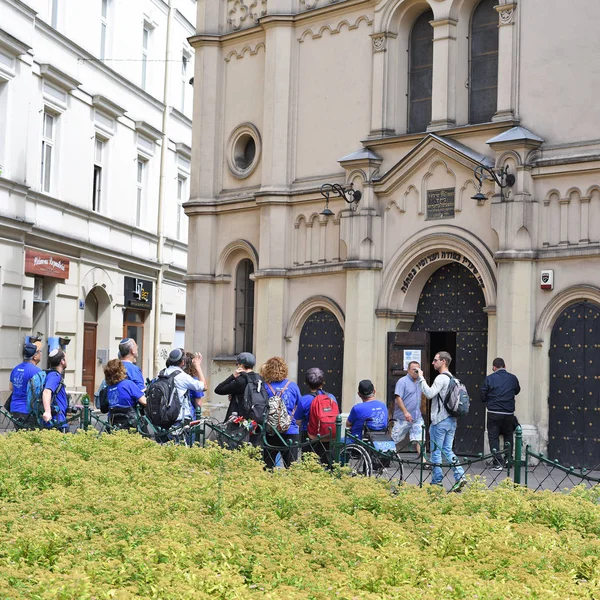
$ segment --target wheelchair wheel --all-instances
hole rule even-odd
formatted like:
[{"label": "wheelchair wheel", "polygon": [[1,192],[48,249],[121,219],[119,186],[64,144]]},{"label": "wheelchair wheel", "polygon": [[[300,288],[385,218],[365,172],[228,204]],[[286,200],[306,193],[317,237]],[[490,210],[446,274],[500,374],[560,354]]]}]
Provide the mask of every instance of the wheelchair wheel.
[{"label": "wheelchair wheel", "polygon": [[363,448],[357,445],[348,445],[343,449],[341,457],[342,459],[342,465],[350,468],[352,472],[352,476],[371,476],[373,472],[373,467],[371,459],[367,451]]},{"label": "wheelchair wheel", "polygon": [[379,454],[372,456],[372,462],[376,477],[390,481],[401,482],[404,478],[404,470],[400,455],[397,453],[389,454],[389,457],[384,457]]}]

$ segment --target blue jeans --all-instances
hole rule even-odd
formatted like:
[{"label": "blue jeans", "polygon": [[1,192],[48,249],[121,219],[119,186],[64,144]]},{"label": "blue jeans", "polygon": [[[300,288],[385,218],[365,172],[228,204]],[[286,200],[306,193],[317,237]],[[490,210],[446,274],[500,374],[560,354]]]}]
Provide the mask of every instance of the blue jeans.
[{"label": "blue jeans", "polygon": [[[431,462],[438,465],[442,463],[442,455],[447,462],[452,464],[456,457],[453,451],[453,443],[457,425],[457,419],[453,417],[448,417],[437,424],[430,425],[430,444]],[[432,474],[432,484],[441,484],[443,477],[443,472],[441,466],[434,466]],[[464,477],[464,469],[460,466],[453,467],[455,481],[458,481]]]}]

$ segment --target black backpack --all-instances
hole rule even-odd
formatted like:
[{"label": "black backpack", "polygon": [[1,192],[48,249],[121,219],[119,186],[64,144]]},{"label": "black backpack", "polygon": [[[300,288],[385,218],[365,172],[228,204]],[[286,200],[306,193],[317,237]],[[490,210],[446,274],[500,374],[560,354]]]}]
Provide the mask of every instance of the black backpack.
[{"label": "black backpack", "polygon": [[264,382],[258,374],[254,373],[247,373],[248,382],[246,386],[240,408],[244,417],[251,419],[259,423],[263,423],[268,413],[269,403],[269,399]]},{"label": "black backpack", "polygon": [[154,426],[160,427],[166,429],[170,428],[177,420],[181,407],[181,402],[173,379],[183,371],[179,369],[166,376],[164,370],[159,373],[157,378],[148,385],[145,393],[147,404],[145,411],[146,416]]}]

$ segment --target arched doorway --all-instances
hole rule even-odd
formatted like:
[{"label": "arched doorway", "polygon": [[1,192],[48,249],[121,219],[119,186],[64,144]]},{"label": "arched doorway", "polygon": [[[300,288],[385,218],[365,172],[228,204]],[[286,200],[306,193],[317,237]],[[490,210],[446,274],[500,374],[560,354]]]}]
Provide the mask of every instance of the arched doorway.
[{"label": "arched doorway", "polygon": [[[485,423],[485,409],[479,398],[479,388],[486,375],[488,329],[484,295],[477,280],[469,270],[458,263],[450,263],[439,268],[430,276],[420,295],[416,316],[411,331],[416,332],[429,332],[430,358],[437,352],[444,350],[449,352],[453,358],[450,371],[464,383],[473,401],[468,415],[459,419],[455,440],[455,453],[460,454],[475,454],[483,451]],[[436,376],[433,369],[431,380]]]},{"label": "arched doorway", "polygon": [[[110,303],[109,298],[104,288],[96,286],[86,296],[84,308],[84,326],[83,349],[82,383],[91,399],[103,376],[103,366],[108,358],[109,346],[109,325]],[[98,349],[104,349],[105,353],[99,353]]]},{"label": "arched doorway", "polygon": [[325,375],[325,389],[336,396],[341,410],[342,404],[342,393],[344,342],[344,334],[343,330],[334,314],[327,310],[323,309],[311,314],[305,322],[301,330],[298,355],[298,372],[297,381],[303,395],[310,392],[304,383],[304,374],[308,368],[317,367],[322,369]]},{"label": "arched doorway", "polygon": [[593,303],[584,301],[572,305],[563,310],[556,321],[552,330],[550,350],[549,433],[548,455],[565,465],[593,469],[600,465],[600,410],[599,379],[598,375],[600,367],[600,307]]}]

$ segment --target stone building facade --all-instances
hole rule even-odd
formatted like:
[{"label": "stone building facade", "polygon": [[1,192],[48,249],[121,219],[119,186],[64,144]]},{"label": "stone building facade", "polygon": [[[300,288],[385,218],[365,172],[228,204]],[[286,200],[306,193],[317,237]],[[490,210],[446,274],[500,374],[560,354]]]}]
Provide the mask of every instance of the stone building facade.
[{"label": "stone building facade", "polygon": [[[274,354],[285,357],[292,377],[301,380],[304,368],[318,364],[328,372],[328,387],[341,396],[344,412],[354,404],[358,380],[370,377],[389,404],[393,401],[393,382],[404,373],[406,357],[420,356],[428,377],[434,352],[445,349],[456,357],[451,368],[467,385],[475,401],[469,418],[460,423],[457,444],[460,453],[484,449],[484,413],[477,391],[495,356],[502,356],[521,382],[517,411],[527,441],[567,463],[593,465],[600,462],[600,260],[600,105],[594,102],[600,68],[600,46],[594,41],[600,6],[595,0],[582,0],[570,11],[558,0],[231,0],[198,3],[197,35],[189,40],[196,53],[195,79],[202,82],[195,97],[192,163],[187,296],[191,339],[209,357],[213,382],[229,369],[236,351],[253,350],[261,361]],[[344,186],[345,198],[330,186]]]},{"label": "stone building facade", "polygon": [[192,0],[0,0],[0,392],[7,394],[10,370],[20,361],[24,337],[41,333],[44,338],[70,337],[66,382],[69,390],[92,391],[99,386],[105,361],[116,356],[118,341],[124,336],[136,337],[140,347],[139,364],[147,376],[155,372],[174,343],[183,344],[185,316],[185,284],[187,221],[182,205],[188,198],[191,156],[193,50],[186,40],[194,31],[196,3]]}]

